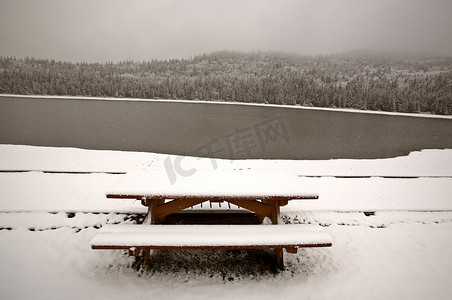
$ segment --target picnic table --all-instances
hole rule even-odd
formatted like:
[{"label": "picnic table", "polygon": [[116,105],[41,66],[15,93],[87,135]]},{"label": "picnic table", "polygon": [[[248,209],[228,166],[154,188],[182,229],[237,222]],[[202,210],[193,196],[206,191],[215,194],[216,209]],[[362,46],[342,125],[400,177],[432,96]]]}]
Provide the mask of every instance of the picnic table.
[{"label": "picnic table", "polygon": [[[289,201],[298,200],[318,199],[319,195],[298,176],[283,173],[240,171],[220,171],[204,172],[198,171],[190,176],[180,176],[170,181],[164,169],[163,171],[139,171],[127,173],[106,191],[107,198],[140,200],[148,209],[148,226],[126,225],[116,225],[106,226],[91,242],[93,249],[128,249],[130,255],[137,255],[143,250],[145,254],[145,263],[147,263],[151,249],[207,249],[274,248],[278,267],[284,269],[283,249],[291,253],[296,253],[298,248],[307,247],[328,247],[332,245],[332,238],[317,226],[279,224],[280,207],[288,204]],[[227,202],[257,214],[261,223],[267,216],[273,225],[160,225],[167,216],[197,205],[206,201],[217,202]]]}]

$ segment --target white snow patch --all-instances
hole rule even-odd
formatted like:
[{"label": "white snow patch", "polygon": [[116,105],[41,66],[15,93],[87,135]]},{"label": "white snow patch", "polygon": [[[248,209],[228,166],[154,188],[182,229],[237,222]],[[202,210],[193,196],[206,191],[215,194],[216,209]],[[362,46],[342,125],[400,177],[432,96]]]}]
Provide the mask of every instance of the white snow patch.
[{"label": "white snow patch", "polygon": [[425,150],[413,152],[406,156],[384,159],[355,160],[351,159],[317,160],[265,160],[261,159],[245,160],[238,160],[216,159],[138,152],[87,150],[72,148],[60,148],[14,145],[0,145],[0,171],[38,171],[61,172],[90,172],[125,173],[129,171],[152,170],[161,170],[165,169],[178,175],[175,169],[175,164],[184,170],[204,171],[227,170],[244,170],[278,172],[282,172],[304,176],[412,176],[452,176],[452,149]]},{"label": "white snow patch", "polygon": [[143,213],[147,211],[140,201],[128,200],[110,200],[106,198],[104,192],[110,186],[118,179],[118,175],[104,174],[50,174],[38,172],[27,172],[25,173],[0,173],[0,211],[7,212],[29,212],[33,211],[52,212],[120,212]]}]

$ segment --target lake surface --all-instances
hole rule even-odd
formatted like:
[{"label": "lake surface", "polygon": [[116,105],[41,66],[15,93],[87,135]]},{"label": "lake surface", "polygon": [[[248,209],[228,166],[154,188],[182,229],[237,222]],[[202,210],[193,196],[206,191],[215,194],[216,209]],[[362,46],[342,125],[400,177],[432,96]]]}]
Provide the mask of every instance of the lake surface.
[{"label": "lake surface", "polygon": [[0,143],[42,146],[73,147],[88,149],[137,151],[234,159],[252,158],[273,159],[291,159],[384,158],[405,155],[414,150],[452,148],[452,118],[413,117],[402,115],[365,113],[268,106],[160,101],[103,100],[95,99],[0,96]]}]

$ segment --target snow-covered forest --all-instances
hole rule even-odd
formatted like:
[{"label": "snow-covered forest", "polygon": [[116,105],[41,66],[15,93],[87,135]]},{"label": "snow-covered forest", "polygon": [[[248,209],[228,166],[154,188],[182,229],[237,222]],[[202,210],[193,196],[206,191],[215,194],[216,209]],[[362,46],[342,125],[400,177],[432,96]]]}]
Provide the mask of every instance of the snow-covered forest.
[{"label": "snow-covered forest", "polygon": [[178,99],[282,104],[327,107],[354,108],[358,109],[406,112],[428,112],[438,114],[452,114],[452,57],[398,56],[386,56],[360,52],[323,56],[304,56],[276,53],[244,53],[223,51],[198,56],[188,59],[156,60],[139,62],[127,61],[116,63],[78,63],[62,62],[46,59],[0,57],[0,93],[10,94],[59,95],[109,97],[126,97],[152,99]]}]

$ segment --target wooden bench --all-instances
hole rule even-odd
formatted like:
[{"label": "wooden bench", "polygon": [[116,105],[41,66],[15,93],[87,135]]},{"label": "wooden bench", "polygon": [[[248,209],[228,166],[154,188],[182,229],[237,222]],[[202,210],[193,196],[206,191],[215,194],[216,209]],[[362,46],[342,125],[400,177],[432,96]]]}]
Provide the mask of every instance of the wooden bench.
[{"label": "wooden bench", "polygon": [[[318,199],[318,194],[297,176],[275,173],[237,171],[199,172],[192,176],[179,178],[176,182],[170,183],[164,172],[136,172],[128,173],[106,191],[106,197],[113,199],[134,199],[139,200],[148,207],[149,225],[134,225],[106,226],[92,241],[92,249],[128,249],[130,255],[136,255],[145,250],[145,265],[149,257],[150,249],[207,249],[274,248],[278,267],[284,269],[283,249],[294,254],[299,247],[328,247],[332,245],[332,238],[319,227],[300,225],[278,225],[281,206],[287,205],[290,200]],[[158,225],[169,215],[206,201],[227,202],[258,214],[260,222],[267,216],[274,225]]]},{"label": "wooden bench", "polygon": [[289,248],[291,253],[298,248],[309,247],[328,247],[332,245],[332,238],[318,226],[308,225],[277,225],[273,226],[263,225],[156,225],[148,226],[126,225],[110,225],[102,228],[100,233],[95,236],[91,242],[92,249],[132,249],[136,250],[153,249],[229,249],[251,248]]},{"label": "wooden bench", "polygon": [[[332,238],[318,226],[308,225],[191,225],[156,225],[148,226],[126,225],[110,225],[102,228],[100,232],[92,239],[91,244],[92,249],[106,249],[110,250],[119,249],[128,250],[131,256],[139,255],[144,249],[145,253],[145,262],[149,257],[149,250],[154,249],[256,249],[271,248],[280,250],[285,249],[290,253],[296,253],[299,248],[310,247],[332,247]],[[277,264],[280,269],[284,269],[283,262],[278,260]]]}]

